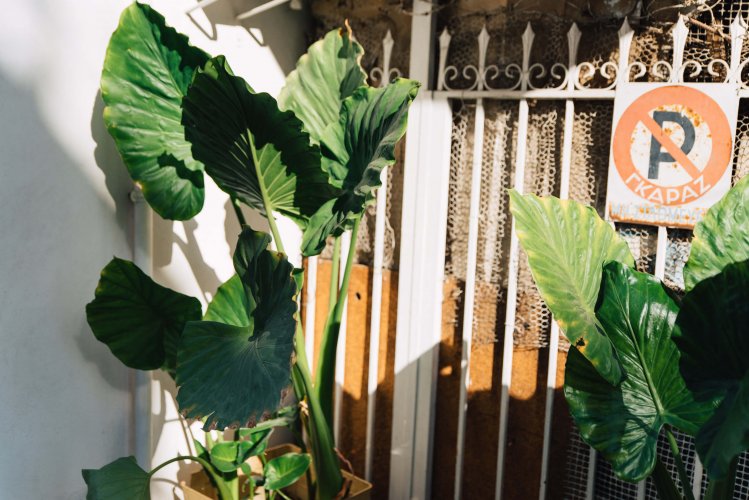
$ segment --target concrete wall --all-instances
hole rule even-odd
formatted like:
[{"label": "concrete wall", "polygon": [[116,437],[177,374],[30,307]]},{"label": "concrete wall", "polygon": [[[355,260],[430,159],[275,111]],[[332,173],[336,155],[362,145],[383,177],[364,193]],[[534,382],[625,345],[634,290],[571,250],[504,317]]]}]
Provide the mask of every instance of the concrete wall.
[{"label": "concrete wall", "polygon": [[[86,495],[80,468],[97,468],[134,450],[130,374],[91,333],[85,320],[84,305],[92,299],[99,272],[113,255],[132,259],[132,205],[127,197],[132,185],[102,122],[98,83],[107,41],[127,0],[31,0],[5,3],[0,21],[0,283],[0,444],[0,498],[80,499]],[[184,13],[194,0],[162,0],[150,2],[178,29],[211,54],[226,54],[236,73],[246,77],[257,90],[276,93],[304,46],[304,16],[284,6],[237,26],[232,14],[260,4],[255,0],[224,0],[190,19]],[[154,276],[157,281],[207,301],[218,285],[232,274],[230,256],[239,226],[227,210],[226,197],[209,181],[205,209],[194,222],[178,223],[154,220]],[[154,414],[154,463],[186,449],[187,437],[176,417],[173,401],[167,381],[157,375]],[[154,484],[153,499],[173,498],[176,465]]]}]

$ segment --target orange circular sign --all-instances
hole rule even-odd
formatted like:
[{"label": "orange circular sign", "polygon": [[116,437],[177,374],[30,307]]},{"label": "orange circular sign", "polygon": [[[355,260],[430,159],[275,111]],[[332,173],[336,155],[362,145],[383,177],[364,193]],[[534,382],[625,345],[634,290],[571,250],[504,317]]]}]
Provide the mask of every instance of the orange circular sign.
[{"label": "orange circular sign", "polygon": [[625,185],[637,195],[650,202],[662,205],[682,205],[698,199],[715,186],[730,166],[732,141],[731,126],[719,104],[706,94],[692,87],[674,85],[657,88],[640,96],[621,114],[612,139],[612,147],[614,164]]}]

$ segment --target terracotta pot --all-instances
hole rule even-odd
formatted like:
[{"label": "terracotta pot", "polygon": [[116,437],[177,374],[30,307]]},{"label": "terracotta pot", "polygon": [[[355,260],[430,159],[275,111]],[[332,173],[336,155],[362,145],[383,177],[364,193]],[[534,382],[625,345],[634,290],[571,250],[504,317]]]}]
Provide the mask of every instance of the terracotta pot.
[{"label": "terracotta pot", "polygon": [[[217,492],[211,483],[206,473],[202,470],[191,475],[189,485],[184,483],[181,484],[186,500],[219,500]],[[371,500],[372,484],[343,470],[341,470],[348,487],[348,494],[343,498],[361,500]],[[285,494],[294,500],[309,500],[307,494],[307,479],[306,474],[296,482],[283,490]],[[290,443],[266,449],[266,456],[270,459],[291,452],[297,453],[301,452],[300,448]],[[262,472],[262,466],[257,458],[253,457],[250,462],[253,472]],[[256,488],[255,500],[262,500],[266,498],[263,487]],[[244,483],[242,474],[240,472],[240,484]],[[246,495],[247,490],[240,492]]]}]

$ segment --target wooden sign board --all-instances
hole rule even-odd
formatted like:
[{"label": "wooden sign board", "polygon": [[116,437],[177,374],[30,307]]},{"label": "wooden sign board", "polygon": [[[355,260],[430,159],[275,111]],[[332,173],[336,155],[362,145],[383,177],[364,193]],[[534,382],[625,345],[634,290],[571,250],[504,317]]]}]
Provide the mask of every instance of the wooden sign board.
[{"label": "wooden sign board", "polygon": [[607,214],[611,220],[652,225],[691,228],[703,217],[708,208],[718,201],[730,188],[732,168],[733,146],[739,99],[734,85],[717,83],[691,84],[638,83],[624,86],[618,91],[615,99],[606,206]]}]

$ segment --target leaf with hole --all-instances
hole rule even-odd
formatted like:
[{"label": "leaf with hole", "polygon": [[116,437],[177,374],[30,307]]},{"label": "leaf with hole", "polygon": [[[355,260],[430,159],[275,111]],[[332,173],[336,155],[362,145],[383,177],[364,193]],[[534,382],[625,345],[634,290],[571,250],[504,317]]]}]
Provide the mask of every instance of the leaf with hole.
[{"label": "leaf with hole", "polygon": [[749,341],[749,260],[728,265],[718,274],[698,283],[684,298],[677,322],[679,329],[674,339],[681,353],[680,367],[687,384],[701,401],[723,400],[715,414],[702,428],[696,438],[697,451],[711,477],[722,478],[728,473],[730,463],[734,457],[749,448]]},{"label": "leaf with hole", "polygon": [[185,220],[191,218],[201,210],[204,200],[203,165],[193,158],[181,122],[182,114],[181,105],[196,69],[202,67],[210,57],[202,51],[190,45],[187,38],[167,25],[163,16],[149,6],[135,2],[123,11],[118,27],[112,36],[107,50],[101,80],[102,97],[105,104],[104,121],[115,142],[132,179],[141,187],[145,198],[158,214],[167,219]]},{"label": "leaf with hole", "polygon": [[[248,427],[277,410],[281,401],[282,393],[290,383],[291,358],[294,345],[296,303],[295,298],[297,291],[292,275],[293,267],[282,254],[268,250],[270,236],[246,228],[241,233],[234,256],[234,266],[245,294],[240,306],[245,307],[246,321],[242,326],[215,321],[196,321],[187,323],[179,344],[176,380],[179,389],[177,400],[180,409],[187,418],[205,418],[204,430],[233,426]],[[215,302],[223,295],[217,294]],[[234,318],[242,314],[234,312]]]},{"label": "leaf with hole", "polygon": [[679,353],[671,338],[679,308],[659,281],[651,275],[637,272],[617,262],[611,262],[604,267],[600,306],[595,313],[617,352],[626,376],[619,386],[615,387],[602,378],[589,361],[574,348],[569,351],[566,367],[564,392],[570,411],[583,439],[606,458],[619,478],[633,482],[640,481],[652,472],[656,462],[658,436],[663,425],[671,425],[690,435],[695,435],[698,429],[713,414],[712,402],[698,402],[688,389],[679,371]]},{"label": "leaf with hole", "polygon": [[187,296],[157,284],[130,261],[115,258],[101,271],[101,277],[96,289],[94,300],[86,306],[87,320],[96,338],[108,346],[114,355],[128,367],[144,370],[163,368],[172,373],[176,366],[177,344],[185,324],[201,318],[201,303],[195,298]]},{"label": "leaf with hole", "polygon": [[602,270],[605,263],[615,261],[633,267],[634,261],[627,245],[615,232],[609,224],[602,220],[592,208],[570,200],[562,200],[552,197],[541,198],[531,194],[523,195],[512,189],[510,193],[511,207],[517,236],[527,256],[532,275],[542,297],[568,339],[592,364],[609,383],[616,385],[622,380],[623,375],[620,362],[594,311],[600,287]]}]

